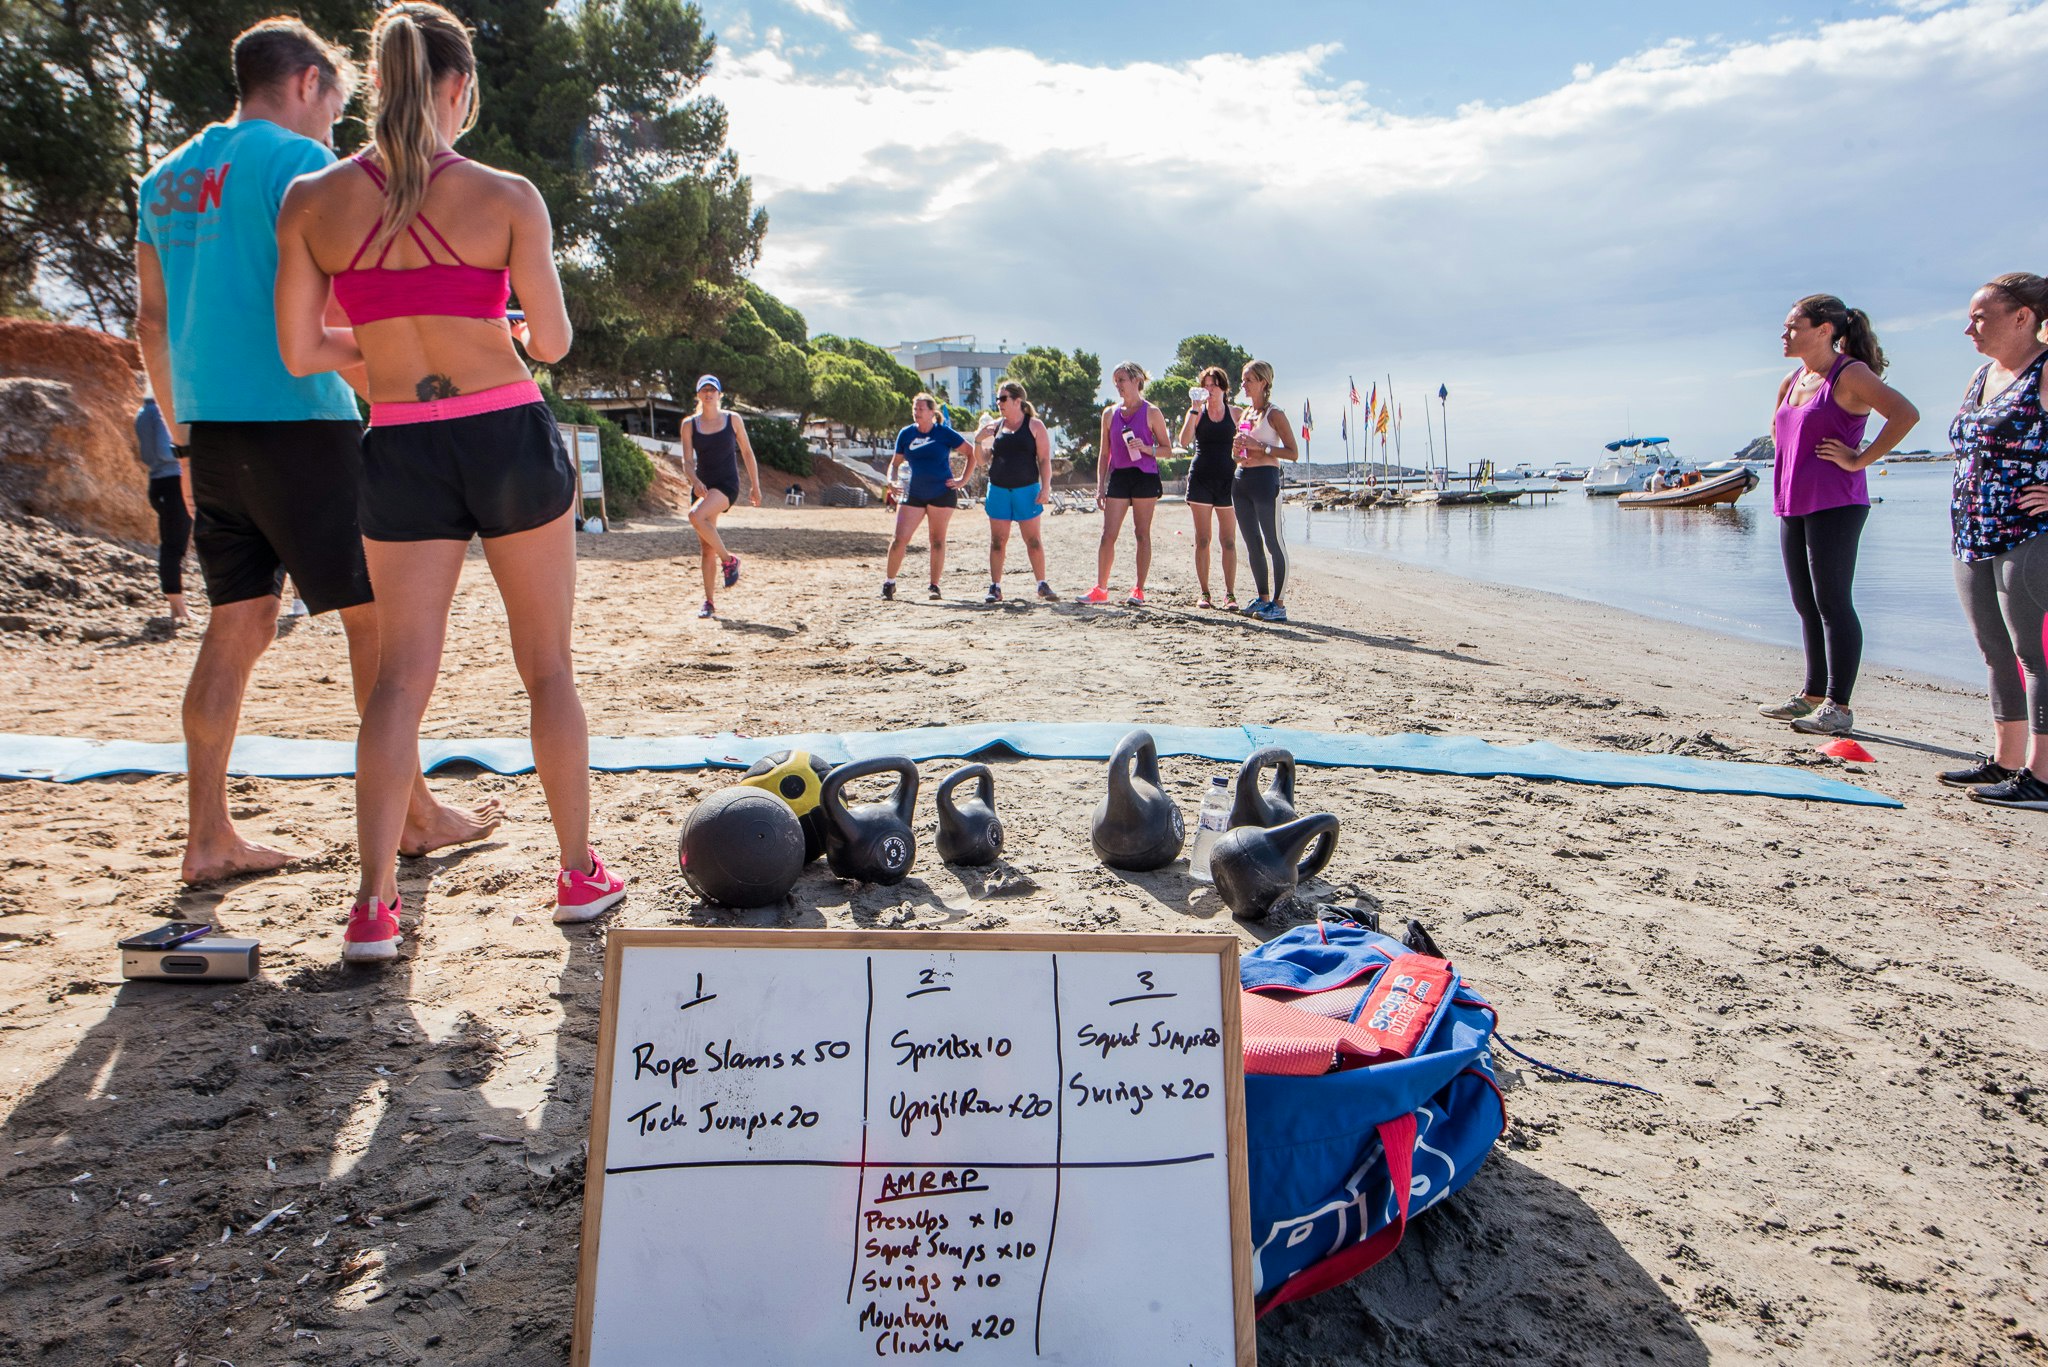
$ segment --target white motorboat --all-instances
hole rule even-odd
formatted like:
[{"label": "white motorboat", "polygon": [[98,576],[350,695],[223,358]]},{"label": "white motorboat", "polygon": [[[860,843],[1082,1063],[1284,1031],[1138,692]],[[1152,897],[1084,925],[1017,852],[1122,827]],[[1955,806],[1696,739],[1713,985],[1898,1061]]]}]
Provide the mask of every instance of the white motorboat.
[{"label": "white motorboat", "polygon": [[1611,496],[1644,491],[1651,475],[1661,470],[1669,474],[1681,470],[1683,463],[1671,450],[1669,440],[1662,437],[1629,437],[1606,443],[1606,450],[1616,453],[1616,457],[1592,469],[1585,478],[1584,489],[1589,496]]}]

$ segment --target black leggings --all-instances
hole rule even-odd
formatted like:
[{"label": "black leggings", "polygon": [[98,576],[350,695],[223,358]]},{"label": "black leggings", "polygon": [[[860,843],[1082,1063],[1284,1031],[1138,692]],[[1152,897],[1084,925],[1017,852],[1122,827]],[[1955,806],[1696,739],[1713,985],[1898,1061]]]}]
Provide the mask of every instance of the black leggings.
[{"label": "black leggings", "polygon": [[1232,503],[1249,556],[1259,597],[1278,603],[1284,596],[1288,567],[1288,557],[1280,525],[1279,502],[1282,475],[1277,465],[1240,468],[1233,483]]},{"label": "black leggings", "polygon": [[1859,671],[1864,634],[1852,602],[1852,586],[1860,537],[1869,513],[1868,505],[1848,505],[1781,519],[1781,551],[1793,602],[1802,622],[1805,660],[1805,695],[1826,697],[1847,708]]},{"label": "black leggings", "polygon": [[148,490],[149,501],[157,516],[159,531],[158,569],[161,591],[167,595],[183,594],[182,565],[194,524],[185,503],[182,480],[178,475],[150,479]]}]

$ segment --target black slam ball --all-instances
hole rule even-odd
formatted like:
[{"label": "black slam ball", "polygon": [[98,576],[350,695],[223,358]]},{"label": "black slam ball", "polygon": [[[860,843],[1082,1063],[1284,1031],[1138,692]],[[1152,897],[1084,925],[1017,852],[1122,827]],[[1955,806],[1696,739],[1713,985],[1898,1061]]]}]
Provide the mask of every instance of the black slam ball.
[{"label": "black slam ball", "polygon": [[805,864],[805,840],[797,818],[786,803],[751,786],[734,786],[715,793],[698,804],[685,819],[679,840],[679,863],[686,880],[704,899],[741,908],[767,905],[784,899],[799,877]]},{"label": "black slam ball", "polygon": [[833,767],[822,759],[803,751],[781,751],[760,759],[747,770],[740,782],[780,796],[798,817],[804,837],[805,862],[815,861],[823,854],[825,841],[825,817],[819,802],[822,781]]}]

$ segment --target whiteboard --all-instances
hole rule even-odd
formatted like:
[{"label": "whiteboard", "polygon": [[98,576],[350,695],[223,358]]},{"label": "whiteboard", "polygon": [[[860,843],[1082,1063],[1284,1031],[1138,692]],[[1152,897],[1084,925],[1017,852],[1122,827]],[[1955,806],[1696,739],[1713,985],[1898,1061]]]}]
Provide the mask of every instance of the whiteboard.
[{"label": "whiteboard", "polygon": [[1235,938],[1221,935],[1090,935],[621,929],[609,936],[580,1263],[575,1362],[579,1364],[873,1364],[879,1360],[1185,1367],[1254,1363]]},{"label": "whiteboard", "polygon": [[579,427],[576,431],[576,449],[581,473],[582,493],[585,498],[603,498],[604,492],[600,434],[595,428]]}]

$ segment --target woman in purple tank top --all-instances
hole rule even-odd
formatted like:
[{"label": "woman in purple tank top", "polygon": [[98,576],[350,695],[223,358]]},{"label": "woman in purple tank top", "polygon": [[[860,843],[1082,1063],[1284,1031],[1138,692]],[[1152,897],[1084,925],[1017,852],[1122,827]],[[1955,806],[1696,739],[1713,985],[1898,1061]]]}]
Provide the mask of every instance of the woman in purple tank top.
[{"label": "woman in purple tank top", "polygon": [[1143,607],[1151,557],[1151,527],[1163,486],[1157,463],[1161,455],[1171,456],[1170,438],[1164,417],[1142,397],[1149,376],[1138,363],[1127,361],[1115,367],[1111,377],[1120,398],[1102,411],[1098,461],[1098,498],[1103,517],[1096,584],[1081,600],[1095,605],[1109,602],[1108,582],[1113,568],[1117,541],[1127,512],[1132,517],[1135,535],[1135,584],[1125,603]]},{"label": "woman in purple tank top", "polygon": [[[1783,703],[1760,706],[1760,713],[1808,734],[1842,735],[1854,727],[1850,703],[1864,641],[1851,593],[1859,539],[1870,508],[1864,469],[1891,451],[1919,420],[1913,405],[1879,378],[1886,364],[1866,314],[1831,295],[1811,295],[1799,301],[1787,316],[1782,333],[1784,354],[1801,362],[1780,384],[1773,424],[1775,455],[1773,508],[1781,520],[1781,552],[1795,608],[1801,618],[1805,661],[1804,689]],[[1861,442],[1872,410],[1885,420],[1868,447]]]}]

